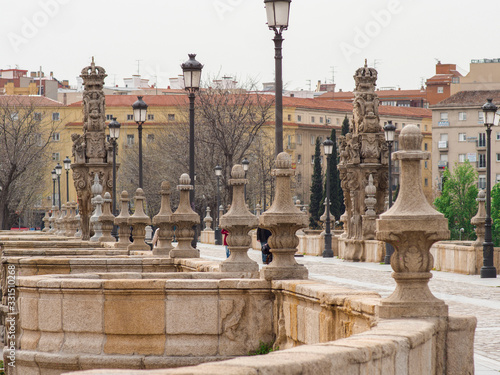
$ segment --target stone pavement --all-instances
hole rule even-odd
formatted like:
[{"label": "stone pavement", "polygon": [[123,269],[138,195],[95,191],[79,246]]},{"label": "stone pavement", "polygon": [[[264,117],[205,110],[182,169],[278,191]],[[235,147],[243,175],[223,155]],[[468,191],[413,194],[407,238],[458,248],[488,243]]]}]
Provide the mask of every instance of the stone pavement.
[{"label": "stone pavement", "polygon": [[[449,307],[450,314],[457,315],[475,315],[478,321],[475,338],[475,367],[477,375],[491,375],[500,373],[500,278],[494,279],[482,279],[478,276],[456,274],[436,271],[432,271],[433,277],[429,283],[429,287],[436,297],[445,300]],[[395,282],[391,276],[392,270],[390,266],[373,263],[359,263],[345,262],[336,258],[327,258],[308,256],[296,258],[298,263],[306,265],[309,271],[309,278],[323,281],[327,283],[360,290],[376,291],[383,297],[387,296],[395,289]],[[221,260],[225,259],[225,251],[223,246],[199,244],[202,259]],[[255,250],[249,250],[247,255],[262,266],[261,253]]]}]

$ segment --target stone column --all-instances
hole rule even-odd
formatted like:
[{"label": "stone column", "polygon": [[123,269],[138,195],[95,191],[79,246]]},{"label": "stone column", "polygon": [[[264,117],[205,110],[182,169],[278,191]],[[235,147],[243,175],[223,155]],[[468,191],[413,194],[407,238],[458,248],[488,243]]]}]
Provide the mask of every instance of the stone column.
[{"label": "stone column", "polygon": [[104,195],[103,212],[101,216],[100,216],[98,220],[100,223],[102,230],[102,235],[99,239],[99,242],[116,242],[116,239],[110,234],[113,228],[114,220],[114,216],[111,212],[111,206],[112,202],[111,195],[108,191]]},{"label": "stone column", "polygon": [[153,255],[164,257],[168,257],[173,248],[172,244],[173,231],[172,212],[170,202],[170,193],[171,187],[169,181],[163,181],[161,185],[161,205],[159,213],[153,217],[153,224],[158,227],[158,241],[156,247],[153,248]]},{"label": "stone column", "polygon": [[448,308],[444,302],[433,295],[428,286],[429,280],[432,276],[433,258],[430,252],[430,247],[434,242],[450,238],[447,219],[427,202],[422,189],[421,166],[421,161],[430,159],[430,153],[421,151],[422,136],[418,127],[414,125],[407,125],[401,132],[399,139],[401,151],[393,153],[394,160],[400,160],[401,168],[401,181],[398,199],[390,210],[380,216],[376,223],[377,227],[376,239],[388,242],[394,246],[395,251],[391,257],[391,266],[394,271],[393,276],[397,284],[395,290],[389,297],[382,299],[377,309],[380,318],[424,317],[442,317],[447,316]]},{"label": "stone column", "polygon": [[99,242],[100,237],[102,237],[101,223],[99,222],[99,218],[102,214],[102,209],[103,199],[100,194],[96,196],[96,197],[92,199],[91,203],[95,205],[95,208],[94,213],[90,219],[91,227],[93,227],[94,233],[94,234],[90,239],[91,242]]},{"label": "stone column", "polygon": [[119,227],[118,233],[119,239],[117,243],[115,243],[115,247],[120,248],[127,248],[131,244],[130,239],[130,227],[128,223],[128,220],[130,216],[128,207],[130,199],[127,191],[123,191],[120,198],[121,206],[120,212],[118,216],[114,220],[114,224]]},{"label": "stone column", "polygon": [[46,211],[44,216],[42,220],[43,220],[44,224],[44,230],[43,228],[42,232],[49,232],[50,228],[50,224],[49,222],[50,218],[49,213],[50,212]]},{"label": "stone column", "polygon": [[375,240],[375,232],[377,215],[376,214],[375,207],[377,202],[376,195],[376,188],[373,183],[373,176],[371,173],[368,180],[368,184],[365,188],[365,198],[364,202],[366,207],[365,213],[362,217],[363,238],[366,240]]},{"label": "stone column", "polygon": [[269,280],[292,279],[307,279],[308,275],[308,271],[304,266],[297,263],[294,257],[299,243],[299,239],[296,235],[297,230],[308,226],[308,220],[307,215],[301,212],[294,204],[291,193],[291,177],[294,173],[292,166],[291,156],[285,152],[281,152],[276,159],[276,169],[272,170],[276,178],[276,191],[275,198],[270,208],[260,216],[259,220],[260,226],[270,230],[272,234],[268,241],[273,255],[273,261],[261,270],[261,278]]},{"label": "stone column", "polygon": [[177,227],[175,232],[178,243],[176,247],[170,251],[170,258],[199,258],[199,251],[191,246],[194,234],[193,226],[200,223],[200,217],[197,213],[193,211],[190,204],[189,193],[194,187],[190,184],[191,181],[188,174],[182,174],[179,181],[181,183],[176,187],[180,192],[180,201],[177,210],[172,215],[173,224]]},{"label": "stone column", "polygon": [[258,272],[259,268],[258,264],[249,258],[247,252],[251,245],[251,237],[248,232],[257,227],[259,222],[258,218],[250,213],[245,203],[245,196],[244,188],[248,180],[244,178],[245,172],[242,165],[237,165],[233,166],[231,175],[232,179],[229,180],[229,184],[233,187],[233,196],[230,210],[221,218],[221,228],[225,229],[229,232],[227,240],[231,256],[220,264],[220,272]]},{"label": "stone column", "polygon": [[204,231],[212,231],[212,224],[213,220],[211,216],[210,215],[210,207],[207,207],[206,210],[206,215],[203,221],[204,221],[205,225]]},{"label": "stone column", "polygon": [[141,251],[150,250],[149,246],[145,241],[145,229],[147,225],[151,225],[151,219],[144,213],[145,195],[142,188],[137,188],[134,198],[134,203],[135,211],[133,215],[128,218],[128,225],[132,226],[132,230],[133,242],[126,248],[130,251]]},{"label": "stone column", "polygon": [[485,229],[486,213],[485,208],[486,194],[484,190],[480,190],[476,199],[478,203],[478,211],[476,215],[471,219],[471,223],[475,226],[475,230],[477,237],[476,241],[472,242],[472,246],[478,247],[482,247],[485,237]]}]

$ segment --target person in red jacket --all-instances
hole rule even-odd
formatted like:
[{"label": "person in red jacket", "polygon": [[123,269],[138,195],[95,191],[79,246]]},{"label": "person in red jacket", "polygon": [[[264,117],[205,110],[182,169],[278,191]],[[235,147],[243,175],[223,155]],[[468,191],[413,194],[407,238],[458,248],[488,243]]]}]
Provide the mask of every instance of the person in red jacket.
[{"label": "person in red jacket", "polygon": [[228,248],[227,239],[227,237],[229,233],[226,229],[222,229],[221,232],[221,233],[223,236],[223,244],[225,247],[226,253],[226,257],[229,258],[230,254],[230,252]]}]

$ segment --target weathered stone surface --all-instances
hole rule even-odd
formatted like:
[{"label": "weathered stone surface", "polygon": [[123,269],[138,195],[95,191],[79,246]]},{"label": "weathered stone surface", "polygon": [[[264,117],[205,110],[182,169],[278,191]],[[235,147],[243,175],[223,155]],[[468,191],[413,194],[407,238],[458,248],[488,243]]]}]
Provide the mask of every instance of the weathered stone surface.
[{"label": "weathered stone surface", "polygon": [[132,233],[133,241],[127,248],[129,252],[132,251],[150,250],[149,245],[145,243],[145,230],[146,226],[151,224],[151,219],[145,214],[144,209],[145,199],[145,195],[142,189],[138,188],[136,191],[134,198],[135,204],[134,203],[135,210],[134,214],[128,218],[128,225],[132,227]]},{"label": "weathered stone surface", "polygon": [[[65,294],[62,303],[63,327],[63,331],[78,332],[82,332],[99,333],[103,332],[103,318],[102,314],[104,301],[102,295],[78,294]],[[66,287],[70,287],[66,283]]]},{"label": "weathered stone surface", "polygon": [[102,232],[102,236],[99,238],[99,242],[116,242],[115,238],[110,234],[113,228],[114,220],[114,216],[111,212],[112,201],[110,192],[105,192],[103,200],[103,211],[101,215],[98,219],[101,225]]},{"label": "weathered stone surface", "polygon": [[[212,318],[218,316],[218,299],[217,295],[201,295],[196,296],[190,293],[183,295],[170,295],[166,303],[166,332],[170,335],[188,334],[197,335],[205,334],[212,335],[217,335],[219,332],[218,320]],[[213,317],[208,320],[207,317]],[[198,287],[201,284],[197,283]]]},{"label": "weathered stone surface", "polygon": [[170,252],[173,248],[172,243],[171,245],[173,234],[173,227],[172,212],[170,204],[170,183],[167,181],[163,181],[161,185],[161,205],[159,213],[153,217],[153,224],[159,228],[158,237],[158,241],[156,245],[153,249],[153,255],[158,256],[168,257]]},{"label": "weathered stone surface", "polygon": [[119,228],[118,232],[119,236],[119,242],[115,243],[115,247],[120,248],[127,248],[131,244],[130,239],[130,228],[128,224],[128,220],[130,216],[128,206],[130,199],[127,191],[123,191],[121,194],[120,201],[121,207],[119,215],[114,219],[114,224],[118,226]]}]

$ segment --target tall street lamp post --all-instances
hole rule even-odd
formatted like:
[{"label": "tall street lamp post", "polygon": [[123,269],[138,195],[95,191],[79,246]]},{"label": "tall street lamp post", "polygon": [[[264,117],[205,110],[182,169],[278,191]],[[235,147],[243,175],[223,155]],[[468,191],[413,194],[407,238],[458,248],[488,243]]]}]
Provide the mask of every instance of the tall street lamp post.
[{"label": "tall street lamp post", "polygon": [[487,142],[487,176],[486,180],[487,184],[486,189],[486,208],[485,231],[485,239],[483,245],[483,265],[480,271],[481,278],[496,278],[496,269],[494,266],[494,245],[492,239],[492,233],[491,228],[492,224],[491,215],[491,141],[491,128],[495,122],[495,115],[498,107],[492,103],[492,99],[487,99],[487,103],[483,105],[482,109],[484,113],[484,125],[486,126]]},{"label": "tall street lamp post", "polygon": [[[243,169],[245,174],[244,175],[245,180],[247,177],[247,172],[249,168],[249,165],[250,163],[246,157],[245,157],[242,162]],[[244,195],[245,202],[246,204],[247,193],[247,189],[246,191],[247,185],[248,184],[245,184],[244,189]]]},{"label": "tall street lamp post", "polygon": [[[121,124],[117,122],[115,117],[113,117],[112,120],[108,126],[110,134],[110,141],[112,145],[113,149],[112,174],[113,183],[112,190],[112,214],[117,217],[116,198],[116,152],[117,140],[119,136]],[[113,224],[113,227],[111,235],[118,240],[117,226]]]},{"label": "tall street lamp post", "polygon": [[215,168],[215,172],[217,179],[217,216],[215,232],[214,234],[215,238],[215,244],[217,245],[221,245],[222,243],[221,231],[219,226],[220,216],[220,208],[219,210],[220,202],[220,177],[222,174],[222,167],[218,165]]},{"label": "tall street lamp post", "polygon": [[325,244],[323,254],[322,254],[324,258],[330,258],[334,256],[332,248],[332,241],[330,223],[330,161],[333,150],[334,142],[328,137],[323,143],[324,150],[327,160],[326,188],[326,207],[325,205],[326,213],[326,218],[325,225],[326,223],[325,236]]},{"label": "tall street lamp post", "polygon": [[143,186],[143,174],[142,151],[142,127],[146,120],[147,116],[147,111],[148,105],[142,100],[143,96],[137,96],[138,100],[132,104],[134,119],[138,127],[139,147],[139,186],[142,190]]},{"label": "tall street lamp post", "polygon": [[[392,121],[388,121],[384,128],[384,132],[385,138],[388,148],[389,157],[388,158],[388,198],[389,208],[393,207],[392,206],[392,200],[393,196],[392,189],[392,148],[394,140],[396,128]],[[386,254],[384,260],[384,264],[390,264],[390,259],[393,253],[394,253],[394,249],[390,243],[386,243]]]},{"label": "tall street lamp post", "polygon": [[58,187],[58,201],[59,211],[61,208],[61,196],[60,181],[60,177],[62,173],[62,167],[58,162],[55,168],[55,169],[57,177]]},{"label": "tall street lamp post", "polygon": [[53,187],[52,202],[52,206],[54,206],[56,205],[55,196],[55,183],[57,179],[57,176],[56,171],[54,168],[51,172],[51,176],[53,183]]},{"label": "tall street lamp post", "polygon": [[273,40],[275,45],[275,132],[276,154],[283,152],[283,113],[282,92],[283,88],[282,77],[282,43],[283,41],[282,32],[288,28],[290,6],[291,0],[264,0],[267,16],[267,22],[269,29],[274,30],[275,36]]},{"label": "tall street lamp post", "polygon": [[69,202],[70,201],[69,196],[69,172],[71,164],[71,160],[68,155],[63,161],[64,167],[64,168],[66,171],[66,184],[67,202]]}]

